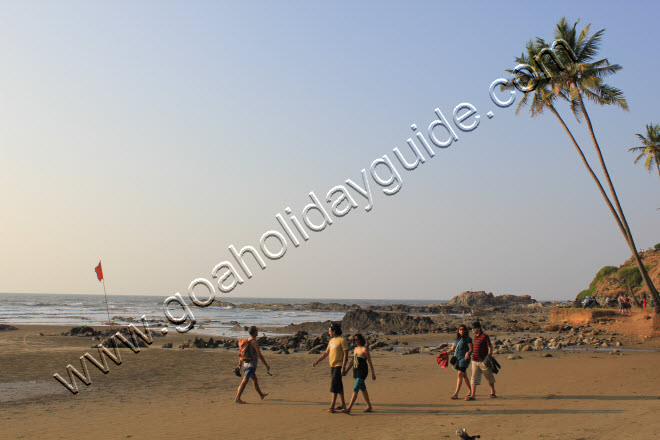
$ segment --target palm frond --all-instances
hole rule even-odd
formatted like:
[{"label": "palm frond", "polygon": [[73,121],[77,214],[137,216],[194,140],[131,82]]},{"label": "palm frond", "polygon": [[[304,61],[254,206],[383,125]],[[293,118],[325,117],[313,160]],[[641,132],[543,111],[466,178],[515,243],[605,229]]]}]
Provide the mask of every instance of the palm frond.
[{"label": "palm frond", "polygon": [[652,168],[654,164],[654,155],[650,154],[648,154],[645,163],[645,167],[649,172],[650,173]]},{"label": "palm frond", "polygon": [[[578,59],[582,62],[587,62],[592,60],[597,54],[599,50],[603,34],[604,36],[605,29],[601,29],[589,38],[583,45],[580,50],[578,54]],[[588,31],[589,25],[584,29]]]},{"label": "palm frond", "polygon": [[601,78],[614,74],[621,70],[622,66],[615,64],[609,64],[608,59],[604,59],[593,63],[583,65],[582,70],[582,75],[589,76],[595,76]]}]

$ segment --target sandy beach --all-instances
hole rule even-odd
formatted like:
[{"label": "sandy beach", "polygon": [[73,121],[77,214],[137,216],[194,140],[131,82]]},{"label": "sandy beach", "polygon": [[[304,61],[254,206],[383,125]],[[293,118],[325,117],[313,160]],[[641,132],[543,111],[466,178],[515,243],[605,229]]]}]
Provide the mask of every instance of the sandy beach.
[{"label": "sandy beach", "polygon": [[[138,353],[122,348],[122,365],[110,364],[107,376],[90,364],[91,386],[79,385],[80,393],[73,395],[51,377],[57,372],[65,376],[67,363],[79,367],[79,356],[88,351],[97,358],[90,339],[58,335],[70,327],[20,325],[18,330],[0,332],[0,402],[3,438],[203,438],[235,438],[247,436],[266,439],[395,438],[456,438],[456,428],[466,428],[471,435],[479,434],[484,439],[639,439],[656,437],[660,395],[658,389],[660,352],[639,349],[657,350],[657,341],[630,337],[616,356],[606,351],[576,351],[560,350],[519,353],[523,359],[509,360],[504,355],[498,358],[503,368],[497,378],[498,399],[487,399],[487,385],[480,386],[477,401],[449,400],[457,379],[455,371],[438,367],[433,354],[426,353],[404,356],[395,352],[373,351],[377,380],[366,381],[376,412],[363,414],[364,403],[354,408],[352,415],[326,413],[329,402],[329,374],[326,362],[313,369],[311,364],[318,356],[300,352],[287,355],[264,352],[273,369],[270,377],[262,366],[258,372],[262,388],[271,394],[262,402],[250,385],[244,395],[247,405],[232,403],[239,380],[231,371],[237,360],[237,351],[221,349],[162,349],[161,344],[186,339],[181,335],[161,337]],[[407,337],[411,344],[436,344],[452,336],[432,334]],[[353,381],[348,375],[343,382],[349,396]]]}]

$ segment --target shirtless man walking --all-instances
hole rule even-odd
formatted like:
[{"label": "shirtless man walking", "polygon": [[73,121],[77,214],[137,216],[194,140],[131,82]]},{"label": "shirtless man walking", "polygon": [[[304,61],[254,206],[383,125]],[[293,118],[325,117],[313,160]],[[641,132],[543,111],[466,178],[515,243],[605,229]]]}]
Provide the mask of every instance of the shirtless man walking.
[{"label": "shirtless man walking", "polygon": [[250,379],[253,380],[254,389],[258,392],[262,401],[269,393],[261,391],[256,374],[256,371],[259,358],[265,364],[268,373],[270,371],[270,367],[260,351],[258,342],[255,340],[258,335],[258,330],[256,326],[251,326],[248,331],[250,335],[248,342],[249,344],[246,350],[246,358],[243,365],[244,367],[244,376],[238,388],[237,394],[235,398],[235,402],[241,404],[247,403],[241,399],[241,396]]}]

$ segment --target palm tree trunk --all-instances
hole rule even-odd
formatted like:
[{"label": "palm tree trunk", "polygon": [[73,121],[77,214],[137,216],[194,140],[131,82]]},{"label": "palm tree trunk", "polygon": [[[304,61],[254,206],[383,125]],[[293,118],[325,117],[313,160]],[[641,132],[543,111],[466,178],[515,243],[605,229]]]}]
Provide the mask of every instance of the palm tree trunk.
[{"label": "palm tree trunk", "polygon": [[638,300],[634,294],[633,290],[631,285],[628,285],[629,290],[631,298],[633,299],[633,301],[637,307],[642,308],[642,305]]},{"label": "palm tree trunk", "polygon": [[600,147],[595,137],[595,133],[589,116],[583,101],[581,92],[577,86],[578,85],[572,84],[576,89],[577,94],[580,105],[586,120],[590,135],[598,155],[598,157],[611,193],[615,203],[626,233],[625,234],[628,238],[629,243],[632,243],[634,248],[634,241],[621,207],[607,168],[604,161]]},{"label": "palm tree trunk", "polygon": [[583,152],[579,146],[571,132],[557,111],[553,106],[549,106],[549,108],[553,114],[557,117],[559,121],[571,139],[572,142],[592,178],[595,182],[598,188],[620,229],[620,230],[625,237],[626,233],[623,225],[616,211],[602,185],[598,178],[589,164]]},{"label": "palm tree trunk", "polygon": [[603,156],[595,135],[589,116],[583,101],[581,92],[578,88],[576,84],[572,84],[576,89],[579,102],[587,123],[591,138],[597,152],[602,169],[608,183],[609,188],[618,211],[620,220],[625,230],[624,235],[636,261],[643,279],[651,295],[654,299],[655,310],[656,314],[660,314],[660,296],[648,274],[644,265],[637,251],[632,234],[628,225],[617,195],[605,164]]}]

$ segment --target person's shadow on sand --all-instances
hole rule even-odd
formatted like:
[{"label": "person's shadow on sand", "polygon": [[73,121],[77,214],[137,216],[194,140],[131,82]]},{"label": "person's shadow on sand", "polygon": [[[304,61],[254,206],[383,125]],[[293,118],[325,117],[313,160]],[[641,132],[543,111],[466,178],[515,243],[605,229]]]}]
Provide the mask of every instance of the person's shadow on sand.
[{"label": "person's shadow on sand", "polygon": [[616,396],[594,395],[559,395],[550,394],[543,396],[506,396],[510,400],[550,400],[554,399],[561,400],[591,400],[614,401],[620,400],[623,401],[646,400],[660,400],[660,396]]}]

